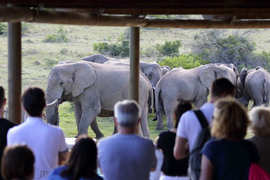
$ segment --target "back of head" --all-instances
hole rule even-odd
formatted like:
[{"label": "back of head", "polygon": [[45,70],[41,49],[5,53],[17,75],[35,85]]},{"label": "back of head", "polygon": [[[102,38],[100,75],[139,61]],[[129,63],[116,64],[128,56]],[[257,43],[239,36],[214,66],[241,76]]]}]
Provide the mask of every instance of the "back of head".
[{"label": "back of head", "polygon": [[270,136],[270,108],[265,107],[261,106],[259,107],[255,107],[251,110],[249,114],[252,122],[251,125],[251,127],[253,131],[256,136]]},{"label": "back of head", "polygon": [[0,88],[0,109],[2,107],[5,101],[5,92],[3,87],[1,85]]},{"label": "back of head", "polygon": [[34,173],[34,163],[35,159],[33,154],[32,152],[27,146],[23,145],[17,145],[15,146],[10,146],[5,148],[1,163],[2,167],[1,171],[3,176],[5,180],[18,179],[32,180]]},{"label": "back of head", "polygon": [[24,93],[22,97],[22,100],[24,108],[30,116],[37,117],[41,116],[42,114],[42,112],[46,105],[45,96],[45,94],[43,90],[39,88],[35,87],[29,87]]},{"label": "back of head", "polygon": [[212,127],[211,132],[213,137],[220,139],[224,138],[229,139],[242,139],[245,137],[249,123],[249,119],[246,110],[240,103],[235,100],[231,98],[227,98],[225,99],[221,99],[218,101],[216,103],[214,114]]},{"label": "back of head", "polygon": [[134,127],[137,123],[140,118],[141,114],[141,110],[139,105],[138,105],[136,101],[132,100],[124,100],[116,103],[114,107],[114,115],[117,120],[118,124],[123,127]]},{"label": "back of head", "polygon": [[225,78],[218,78],[220,79],[216,79],[212,84],[211,89],[211,97],[220,98],[228,96],[234,97],[236,92],[235,86],[231,83],[231,81]]},{"label": "back of head", "polygon": [[181,102],[183,103],[179,103],[176,108],[174,112],[175,120],[175,128],[177,128],[179,123],[179,121],[182,115],[187,111],[192,109],[192,104],[189,102]]},{"label": "back of head", "polygon": [[66,164],[67,165],[67,169],[63,171],[61,175],[64,177],[68,177],[72,180],[74,179],[78,179],[81,177],[87,178],[91,178],[96,176],[97,164],[97,148],[96,144],[94,140],[87,136],[80,136],[73,147],[69,158]]}]

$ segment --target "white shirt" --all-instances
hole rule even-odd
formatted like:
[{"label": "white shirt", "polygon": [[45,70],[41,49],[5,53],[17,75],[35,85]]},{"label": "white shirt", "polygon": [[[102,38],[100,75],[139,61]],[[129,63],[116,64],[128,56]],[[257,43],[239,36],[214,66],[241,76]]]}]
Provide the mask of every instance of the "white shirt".
[{"label": "white shirt", "polygon": [[[197,118],[197,117],[193,111],[186,111],[181,117],[178,125],[177,132],[177,136],[183,138],[187,139],[189,144],[189,152],[190,150],[190,153],[194,146],[194,144],[198,135],[201,130],[201,126],[199,121]],[[203,113],[207,119],[209,124],[211,124],[213,114],[214,110],[214,104],[212,103],[205,103],[200,109]]]},{"label": "white shirt", "polygon": [[61,129],[55,126],[50,125],[44,122],[41,118],[37,117],[28,117],[25,122],[13,128],[8,131],[7,140],[7,145],[23,144],[27,145],[33,152],[35,156],[35,171],[34,180],[45,180],[51,171],[58,166],[58,158],[59,152],[63,152],[67,150],[67,147],[65,141],[64,134]]}]

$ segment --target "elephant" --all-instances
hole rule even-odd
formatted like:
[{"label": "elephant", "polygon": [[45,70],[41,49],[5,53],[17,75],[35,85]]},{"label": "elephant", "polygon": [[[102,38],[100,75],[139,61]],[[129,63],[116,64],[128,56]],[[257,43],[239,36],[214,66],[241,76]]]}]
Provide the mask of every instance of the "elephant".
[{"label": "elephant", "polygon": [[95,54],[97,55],[93,55],[81,58],[81,60],[89,61],[90,62],[101,63],[105,63],[105,62],[110,60],[110,59],[100,54]]},{"label": "elephant", "polygon": [[240,73],[240,83],[237,85],[241,87],[242,97],[239,98],[239,101],[246,106],[248,106],[249,102],[249,100],[253,100],[253,107],[256,106],[263,105],[261,104],[267,105],[269,104],[270,88],[270,73],[265,70],[265,69],[261,67],[259,67],[252,69],[248,70],[244,68],[245,69],[242,69]]},{"label": "elephant", "polygon": [[212,84],[215,79],[223,77],[229,79],[235,86],[237,79],[235,72],[229,67],[215,64],[208,64],[206,65],[202,65],[198,67],[191,69],[175,68],[163,76],[157,84],[155,94],[156,103],[155,104],[157,112],[156,113],[158,122],[157,125],[157,129],[163,129],[162,114],[165,113],[167,120],[167,126],[169,129],[173,128],[173,113],[178,103],[185,101],[192,102],[198,108],[204,104],[207,100],[210,88]]},{"label": "elephant", "polygon": [[[158,82],[162,75],[162,70],[159,64],[156,63],[140,62],[140,70],[144,73],[151,83],[153,87],[155,87],[157,82]],[[90,62],[94,62],[104,64],[113,64],[117,65],[128,66],[129,68],[129,63],[128,59],[120,59],[108,58],[102,55],[93,55],[83,58],[82,59],[82,60]]]},{"label": "elephant", "polygon": [[162,76],[164,75],[172,69],[168,66],[161,66]]},{"label": "elephant", "polygon": [[[109,64],[101,64],[83,61],[79,62],[56,65],[51,71],[48,78],[48,83],[46,93],[47,104],[49,104],[46,109],[46,113],[47,119],[50,124],[59,125],[58,105],[65,101],[74,102],[76,123],[77,125],[78,135],[87,133],[90,124],[98,139],[104,135],[100,131],[95,120],[96,116],[107,117],[113,116],[113,107],[116,102],[124,99],[128,99],[129,79],[129,68],[116,66]],[[148,111],[148,100],[151,95],[152,91],[151,85],[141,73],[139,79],[139,103],[142,109],[141,126],[143,135],[149,138],[149,133],[147,117]]]}]

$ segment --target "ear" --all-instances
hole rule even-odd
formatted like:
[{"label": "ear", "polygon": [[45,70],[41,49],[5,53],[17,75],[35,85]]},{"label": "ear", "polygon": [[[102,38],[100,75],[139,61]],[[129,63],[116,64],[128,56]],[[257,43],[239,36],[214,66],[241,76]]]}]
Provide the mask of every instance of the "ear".
[{"label": "ear", "polygon": [[96,79],[96,72],[94,68],[91,64],[87,63],[76,63],[75,66],[72,79],[73,79],[72,92],[73,97],[79,96],[85,89],[91,86],[95,83]]},{"label": "ear", "polygon": [[213,69],[214,68],[202,67],[202,70],[201,68],[198,74],[198,77],[202,85],[203,86],[208,89],[210,89],[211,86],[214,80],[216,79],[217,75]]}]

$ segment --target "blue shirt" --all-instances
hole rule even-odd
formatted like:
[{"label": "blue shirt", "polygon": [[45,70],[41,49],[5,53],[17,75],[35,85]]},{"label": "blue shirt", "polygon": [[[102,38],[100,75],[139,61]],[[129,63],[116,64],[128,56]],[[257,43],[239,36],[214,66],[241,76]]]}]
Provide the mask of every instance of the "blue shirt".
[{"label": "blue shirt", "polygon": [[219,140],[211,139],[205,145],[202,151],[203,155],[205,155],[211,162],[214,168],[213,175],[213,180],[248,180],[249,167],[252,162],[259,162],[259,156],[256,147],[250,142],[246,140],[234,141],[223,139]]},{"label": "blue shirt", "polygon": [[[47,180],[68,180],[70,179],[66,177],[62,177],[61,175],[62,171],[66,169],[68,167],[66,166],[62,166],[60,167],[55,169],[49,176]],[[103,178],[101,178],[101,177],[97,175],[96,177],[92,178],[81,178],[78,180],[103,180]]]}]

